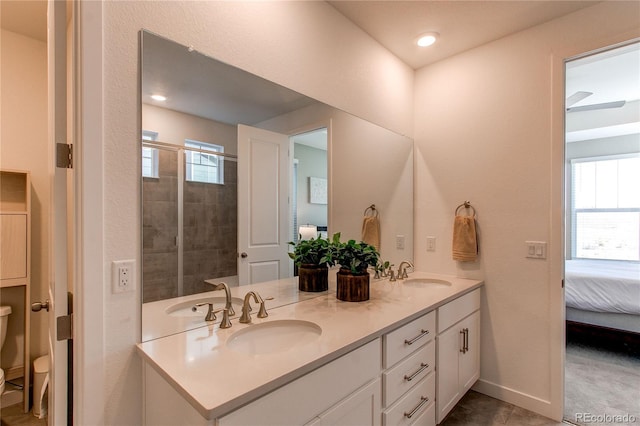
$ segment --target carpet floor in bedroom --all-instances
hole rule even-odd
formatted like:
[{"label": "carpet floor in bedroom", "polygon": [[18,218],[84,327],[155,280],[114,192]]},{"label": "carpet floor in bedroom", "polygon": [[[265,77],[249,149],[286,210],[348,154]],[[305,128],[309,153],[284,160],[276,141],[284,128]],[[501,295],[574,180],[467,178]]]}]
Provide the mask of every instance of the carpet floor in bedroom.
[{"label": "carpet floor in bedroom", "polygon": [[580,425],[610,425],[614,424],[631,425],[640,425],[640,356],[636,350],[609,349],[599,344],[581,339],[572,340],[568,334],[566,349],[565,378],[565,420]]}]

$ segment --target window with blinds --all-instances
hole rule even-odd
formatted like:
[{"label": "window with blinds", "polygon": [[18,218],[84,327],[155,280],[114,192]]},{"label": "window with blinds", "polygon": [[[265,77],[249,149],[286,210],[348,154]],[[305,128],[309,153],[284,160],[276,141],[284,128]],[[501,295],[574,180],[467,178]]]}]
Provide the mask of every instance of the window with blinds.
[{"label": "window with blinds", "polygon": [[571,172],[572,258],[578,258],[640,261],[640,176],[640,153],[622,156],[571,160]]}]

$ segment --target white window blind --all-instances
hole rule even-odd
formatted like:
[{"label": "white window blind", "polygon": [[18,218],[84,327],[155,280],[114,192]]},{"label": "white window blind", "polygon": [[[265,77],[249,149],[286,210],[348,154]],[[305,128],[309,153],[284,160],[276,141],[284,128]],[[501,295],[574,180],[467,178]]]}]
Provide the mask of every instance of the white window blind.
[{"label": "white window blind", "polygon": [[[157,148],[142,146],[142,176],[144,177],[159,178],[159,154]],[[143,141],[153,141],[157,140],[158,133],[146,130],[142,130],[142,137]]]},{"label": "white window blind", "polygon": [[572,254],[574,258],[629,260],[636,261],[640,260],[640,191],[638,183],[640,182],[640,155],[634,154],[625,156],[572,160],[571,204],[572,222]]},{"label": "white window blind", "polygon": [[209,183],[224,184],[224,157],[215,154],[224,152],[224,147],[219,145],[186,139],[185,142],[185,148],[197,148],[201,150],[211,151],[211,154],[204,152],[185,149],[186,179],[188,181]]}]

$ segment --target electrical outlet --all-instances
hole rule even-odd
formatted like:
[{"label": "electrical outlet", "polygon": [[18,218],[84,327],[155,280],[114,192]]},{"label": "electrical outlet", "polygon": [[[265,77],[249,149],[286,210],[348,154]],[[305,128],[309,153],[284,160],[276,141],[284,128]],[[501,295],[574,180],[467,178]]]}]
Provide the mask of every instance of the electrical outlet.
[{"label": "electrical outlet", "polygon": [[426,250],[429,251],[436,251],[436,237],[430,236],[426,238]]},{"label": "electrical outlet", "polygon": [[396,249],[400,250],[404,250],[405,246],[405,236],[403,235],[396,235]]},{"label": "electrical outlet", "polygon": [[122,261],[112,261],[112,293],[133,292],[135,280],[135,260],[124,260]]}]

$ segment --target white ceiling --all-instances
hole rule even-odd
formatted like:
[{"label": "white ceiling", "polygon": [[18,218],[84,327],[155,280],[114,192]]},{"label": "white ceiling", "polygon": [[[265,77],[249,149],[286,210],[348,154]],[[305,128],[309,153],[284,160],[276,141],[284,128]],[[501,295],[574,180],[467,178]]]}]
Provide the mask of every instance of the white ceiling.
[{"label": "white ceiling", "polygon": [[[593,5],[599,1],[524,0],[520,1],[437,1],[328,1],[334,8],[414,69],[418,68],[508,35]],[[623,99],[629,102],[640,99],[640,51],[636,50],[620,55],[605,57],[603,63],[584,60],[570,66],[567,75],[567,97],[576,91],[586,91],[594,93],[574,106],[606,102]],[[177,69],[172,73],[167,64],[182,63],[165,57],[144,69],[154,76],[149,90],[175,90],[175,97],[164,106],[202,116],[202,105],[188,105],[200,95],[214,89],[206,88],[211,79],[189,76],[188,70]],[[2,28],[41,40],[46,40],[46,0],[1,0]],[[270,89],[271,93],[263,96],[262,111],[256,111],[255,122],[277,115],[284,110],[270,111],[272,98],[284,99],[290,109],[311,101],[282,88]],[[435,45],[420,49],[412,43],[419,33],[437,31],[441,37]],[[207,103],[207,99],[200,99],[200,103]],[[247,106],[238,107],[246,112]],[[604,133],[600,126],[597,134]],[[222,120],[232,122],[235,118]]]},{"label": "white ceiling", "polygon": [[[600,1],[541,1],[476,1],[328,1],[332,6],[411,67],[417,69],[429,64],[525,29],[595,4]],[[439,40],[434,45],[424,48],[417,47],[413,42],[416,37],[425,32],[436,32],[440,34]]]}]

